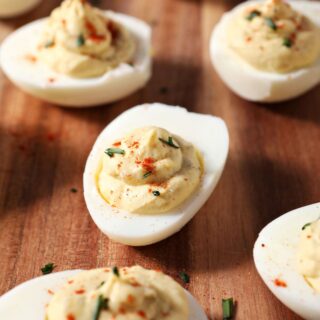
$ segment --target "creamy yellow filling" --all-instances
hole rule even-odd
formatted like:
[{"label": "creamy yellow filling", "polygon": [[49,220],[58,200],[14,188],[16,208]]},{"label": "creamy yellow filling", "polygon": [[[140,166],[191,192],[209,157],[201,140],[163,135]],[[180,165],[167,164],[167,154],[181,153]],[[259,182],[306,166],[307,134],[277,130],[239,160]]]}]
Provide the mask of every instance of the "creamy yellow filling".
[{"label": "creamy yellow filling", "polygon": [[282,0],[268,0],[264,2],[250,5],[244,9],[241,13],[234,17],[227,30],[227,40],[230,47],[243,59],[257,69],[270,72],[281,73],[287,73],[313,64],[319,58],[320,52],[320,33],[319,29],[311,20],[295,10],[286,2]]},{"label": "creamy yellow filling", "polygon": [[103,12],[91,6],[87,1],[79,0],[65,0],[61,5],[53,11],[46,24],[43,30],[39,46],[39,58],[51,68],[56,71],[77,78],[87,78],[100,76],[119,65],[119,63],[132,61],[136,46],[133,37],[124,27],[112,20],[107,18]]},{"label": "creamy yellow filling", "polygon": [[139,320],[143,319],[154,320],[187,320],[189,315],[189,308],[185,292],[183,288],[171,278],[160,272],[144,269],[138,266],[118,269],[116,268],[108,268],[91,270],[82,272],[70,279],[60,290],[55,293],[47,308],[47,320],[59,320],[63,319],[72,320],[86,320],[90,319],[109,320]]},{"label": "creamy yellow filling", "polygon": [[[187,142],[180,137],[170,133],[164,129],[155,127],[144,127],[133,131],[121,139],[112,144],[109,149],[119,149],[124,154],[116,153],[111,156],[106,153],[102,156],[101,170],[97,173],[97,180],[99,191],[106,201],[113,206],[130,212],[145,213],[157,213],[166,212],[176,207],[184,201],[189,198],[199,185],[203,171],[203,165],[200,154],[192,144]],[[168,142],[172,140],[172,145]]]},{"label": "creamy yellow filling", "polygon": [[318,292],[320,292],[320,220],[317,220],[304,228],[301,233],[300,241],[298,249],[298,270],[305,278],[308,283]]}]

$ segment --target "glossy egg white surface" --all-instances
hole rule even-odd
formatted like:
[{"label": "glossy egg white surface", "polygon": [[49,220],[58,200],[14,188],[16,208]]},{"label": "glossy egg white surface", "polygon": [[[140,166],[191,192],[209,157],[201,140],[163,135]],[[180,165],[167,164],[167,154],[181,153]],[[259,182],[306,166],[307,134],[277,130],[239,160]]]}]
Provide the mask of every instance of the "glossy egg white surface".
[{"label": "glossy egg white surface", "polygon": [[[261,231],[254,247],[254,261],[259,274],[267,286],[276,297],[284,304],[293,311],[305,319],[310,320],[320,320],[320,293],[317,293],[313,288],[308,285],[303,276],[298,273],[297,268],[297,249],[302,229],[305,224],[317,220],[320,216],[320,203],[318,203],[294,210],[281,216],[270,223]],[[285,282],[287,287],[277,286],[274,282],[276,278]]]},{"label": "glossy egg white surface", "polygon": [[[210,43],[210,54],[213,65],[216,71],[224,82],[234,93],[247,100],[251,101],[271,103],[283,101],[291,99],[301,95],[308,91],[320,83],[320,58],[311,66],[292,72],[284,74],[266,72],[258,70],[245,61],[235,52],[228,46],[226,31],[229,24],[236,15],[246,7],[260,1],[247,1],[237,6],[230,11],[224,14],[212,32]],[[320,3],[306,0],[302,1],[288,1],[293,8],[306,16],[320,28]]]},{"label": "glossy egg white surface", "polygon": [[[48,290],[55,292],[70,278],[82,271],[80,270],[71,270],[67,271],[59,272],[33,279],[21,284],[2,296],[0,298],[0,315],[2,320],[19,320],[23,319],[32,320],[45,320],[45,307],[50,301],[53,294],[49,294]],[[187,291],[185,291],[188,299],[190,310],[190,315],[188,320],[208,320],[202,308],[191,294]]]},{"label": "glossy egg white surface", "polygon": [[80,79],[74,78],[61,74],[55,72],[39,60],[35,61],[30,60],[30,57],[35,57],[37,53],[37,47],[41,33],[47,18],[35,21],[24,26],[14,32],[5,39],[1,47],[0,59],[1,67],[10,80],[22,90],[34,96],[46,101],[64,106],[75,107],[86,107],[109,103],[123,98],[131,94],[144,86],[151,76],[151,29],[149,25],[133,17],[122,14],[106,11],[106,16],[121,24],[126,27],[136,40],[137,47],[132,66],[126,63],[119,64],[121,65],[99,77],[94,78]]},{"label": "glossy egg white surface", "polygon": [[[210,196],[218,182],[223,170],[227,157],[229,145],[228,130],[223,120],[214,116],[192,113],[183,108],[154,103],[138,106],[130,109],[119,116],[105,128],[97,139],[88,158],[84,174],[84,194],[87,206],[92,218],[101,231],[114,241],[133,246],[139,246],[148,245],[164,239],[179,231],[182,227],[194,217]],[[164,128],[190,142],[202,153],[204,161],[204,173],[199,187],[192,196],[179,206],[167,213],[155,214],[136,214],[113,208],[102,198],[96,184],[96,175],[104,150],[113,142],[132,130],[143,126],[156,126]]]},{"label": "glossy egg white surface", "polygon": [[43,0],[0,0],[0,18],[9,18],[23,14],[27,12],[32,9],[42,1]]}]

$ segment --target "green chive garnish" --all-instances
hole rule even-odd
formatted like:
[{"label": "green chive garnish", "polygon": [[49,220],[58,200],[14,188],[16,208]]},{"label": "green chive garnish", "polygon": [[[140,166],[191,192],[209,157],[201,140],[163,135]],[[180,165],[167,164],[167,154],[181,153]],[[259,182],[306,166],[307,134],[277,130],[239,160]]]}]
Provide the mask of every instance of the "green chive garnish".
[{"label": "green chive garnish", "polygon": [[306,223],[302,228],[302,230],[304,230],[309,226],[312,224],[310,223]]},{"label": "green chive garnish", "polygon": [[118,267],[114,266],[112,269],[113,274],[117,276],[118,277],[120,277],[119,271]]},{"label": "green chive garnish", "polygon": [[234,306],[233,298],[229,298],[227,299],[222,299],[223,318],[223,320],[228,320],[232,319],[233,316]]},{"label": "green chive garnish", "polygon": [[50,263],[46,264],[43,268],[42,266],[41,270],[44,276],[45,275],[52,273],[52,272],[56,266],[55,267],[54,263]]},{"label": "green chive garnish", "polygon": [[283,45],[289,48],[293,47],[292,46],[292,41],[288,38],[284,38],[283,41]]},{"label": "green chive garnish", "polygon": [[256,17],[261,16],[261,12],[257,10],[253,10],[246,18],[247,20],[251,21]]},{"label": "green chive garnish", "polygon": [[84,34],[80,34],[77,38],[77,46],[80,47],[84,45],[85,43],[85,39],[83,35]]},{"label": "green chive garnish", "polygon": [[105,152],[109,157],[113,157],[115,153],[116,154],[120,154],[124,155],[125,153],[126,152],[122,149],[118,148],[109,148],[105,150]]},{"label": "green chive garnish", "polygon": [[187,273],[183,272],[181,272],[180,271],[179,276],[183,282],[187,284],[188,283],[190,282],[190,277]]},{"label": "green chive garnish", "polygon": [[277,26],[276,25],[272,19],[267,17],[266,19],[265,17],[265,22],[269,27],[275,31],[277,30]]},{"label": "green chive garnish", "polygon": [[146,178],[152,174],[152,171],[150,171],[146,172],[143,176],[143,178]]},{"label": "green chive garnish", "polygon": [[102,281],[97,288],[98,289],[102,287],[105,283],[105,281]]},{"label": "green chive garnish", "polygon": [[97,303],[97,306],[94,315],[93,320],[98,320],[100,316],[101,311],[104,310],[108,310],[109,308],[109,300],[108,298],[104,298],[102,295],[99,295]]},{"label": "green chive garnish", "polygon": [[168,138],[168,140],[165,140],[161,138],[159,138],[160,141],[166,144],[171,147],[178,149],[180,147],[174,144],[173,139],[170,135]]}]

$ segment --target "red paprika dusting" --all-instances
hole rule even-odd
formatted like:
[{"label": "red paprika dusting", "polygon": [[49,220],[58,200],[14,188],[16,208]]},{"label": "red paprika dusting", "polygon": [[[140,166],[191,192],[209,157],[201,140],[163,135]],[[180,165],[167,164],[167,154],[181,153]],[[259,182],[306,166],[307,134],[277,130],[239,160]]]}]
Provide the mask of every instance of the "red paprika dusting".
[{"label": "red paprika dusting", "polygon": [[146,171],[150,171],[152,172],[155,168],[154,163],[155,161],[156,160],[150,157],[143,159],[142,166]]},{"label": "red paprika dusting", "polygon": [[114,143],[113,142],[113,146],[117,147],[120,146],[121,146],[121,141],[119,141]]},{"label": "red paprika dusting", "polygon": [[121,306],[118,311],[120,314],[125,314],[126,313],[126,309],[122,306]]},{"label": "red paprika dusting", "polygon": [[137,312],[137,313],[140,317],[145,318],[146,318],[146,315],[144,311],[140,310],[138,311]]},{"label": "red paprika dusting", "polygon": [[69,280],[68,283],[68,284],[72,284],[74,281],[73,280]]},{"label": "red paprika dusting", "polygon": [[51,77],[49,78],[48,79],[49,84],[50,83],[53,83],[57,80],[55,78]]},{"label": "red paprika dusting", "polygon": [[156,187],[160,187],[166,189],[168,185],[168,182],[164,181],[165,182],[153,182],[149,184],[153,186]]},{"label": "red paprika dusting", "polygon": [[287,286],[286,282],[283,282],[285,281],[279,279],[275,279],[274,282],[274,283],[276,286],[286,288]]},{"label": "red paprika dusting", "polygon": [[127,298],[127,300],[129,303],[133,303],[135,300],[134,295],[133,297],[130,293]]},{"label": "red paprika dusting", "polygon": [[78,289],[80,290],[76,290],[75,293],[76,294],[80,294],[78,295],[83,294],[85,293],[85,290],[83,289]]},{"label": "red paprika dusting", "polygon": [[53,295],[55,293],[51,290],[49,289],[47,290],[48,294]]},{"label": "red paprika dusting", "polygon": [[96,34],[97,32],[97,31],[94,25],[88,20],[86,20],[85,23],[85,25],[90,34]]},{"label": "red paprika dusting", "polygon": [[66,318],[66,320],[75,320],[77,319],[73,316],[75,315],[69,314],[68,314]]},{"label": "red paprika dusting", "polygon": [[93,41],[95,42],[99,42],[105,40],[105,36],[103,35],[94,34],[90,34],[88,38]]},{"label": "red paprika dusting", "polygon": [[37,62],[37,58],[33,55],[31,54],[27,54],[25,57],[26,59],[32,63],[33,63]]},{"label": "red paprika dusting", "polygon": [[90,21],[86,20],[85,23],[86,29],[88,30],[89,34],[88,38],[93,41],[97,42],[105,40],[105,37],[106,36],[97,34],[97,31],[95,27]]}]

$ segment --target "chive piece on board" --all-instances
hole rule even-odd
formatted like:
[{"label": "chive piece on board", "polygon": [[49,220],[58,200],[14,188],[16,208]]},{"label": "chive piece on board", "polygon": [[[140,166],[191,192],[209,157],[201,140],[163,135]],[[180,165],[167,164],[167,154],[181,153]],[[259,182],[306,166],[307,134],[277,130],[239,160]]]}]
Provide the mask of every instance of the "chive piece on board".
[{"label": "chive piece on board", "polygon": [[180,271],[179,276],[183,282],[187,284],[188,283],[190,283],[190,276],[185,272],[181,272]]},{"label": "chive piece on board", "polygon": [[54,263],[48,263],[43,267],[42,266],[41,270],[44,276],[45,275],[52,273],[54,269],[56,266],[55,267]]},{"label": "chive piece on board", "polygon": [[233,298],[229,298],[227,299],[222,299],[223,318],[223,320],[229,320],[233,318],[234,308],[234,303]]}]

